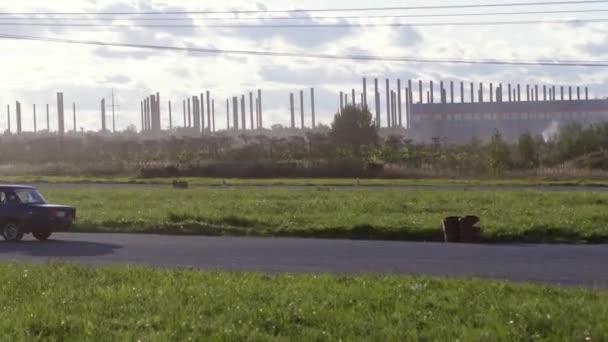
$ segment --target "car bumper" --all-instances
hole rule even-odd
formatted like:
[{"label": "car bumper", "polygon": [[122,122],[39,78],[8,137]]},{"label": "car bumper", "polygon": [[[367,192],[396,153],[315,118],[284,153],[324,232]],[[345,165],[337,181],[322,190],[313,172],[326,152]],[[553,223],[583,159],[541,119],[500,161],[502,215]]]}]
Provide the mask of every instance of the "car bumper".
[{"label": "car bumper", "polygon": [[69,230],[69,229],[73,224],[74,221],[72,220],[61,220],[63,221],[58,221],[54,223],[53,223],[51,227],[53,231],[64,231]]},{"label": "car bumper", "polygon": [[29,227],[26,227],[26,233],[29,233],[37,231],[44,231],[48,230],[55,231],[66,231],[70,229],[74,222],[74,220],[66,219],[60,220],[52,220],[42,223],[29,225]]}]

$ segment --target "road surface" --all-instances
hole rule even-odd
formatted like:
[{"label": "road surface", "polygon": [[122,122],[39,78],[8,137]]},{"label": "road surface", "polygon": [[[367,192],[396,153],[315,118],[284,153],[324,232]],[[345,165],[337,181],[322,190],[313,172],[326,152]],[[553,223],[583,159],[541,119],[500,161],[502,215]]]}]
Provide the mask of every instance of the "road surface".
[{"label": "road surface", "polygon": [[570,286],[581,286],[595,288],[608,288],[608,245],[473,245],[372,241],[330,240],[285,238],[259,238],[109,234],[88,234],[62,233],[53,235],[54,240],[42,243],[27,239],[17,245],[0,241],[0,262],[15,261],[44,262],[61,260],[95,265],[124,263],[169,267],[189,267],[208,270],[240,270],[270,272],[315,273],[388,273],[445,276],[490,278],[526,282],[536,282]]},{"label": "road surface", "polygon": [[[345,184],[341,185],[285,185],[267,184],[249,185],[245,184],[237,185],[192,185],[191,188],[198,189],[277,189],[290,190],[313,189],[317,187],[326,188],[330,188],[336,190],[356,190],[360,189],[383,190],[391,189],[407,191],[412,190],[449,191],[535,191],[558,192],[608,192],[608,186],[587,186],[565,185],[532,185],[528,186],[510,185],[461,185],[455,184],[433,185],[396,184],[394,185],[364,185],[358,186]],[[171,184],[141,184],[119,183],[30,183],[24,185],[29,185],[42,190],[47,189],[119,189],[123,188],[136,189],[168,189],[172,188]]]}]

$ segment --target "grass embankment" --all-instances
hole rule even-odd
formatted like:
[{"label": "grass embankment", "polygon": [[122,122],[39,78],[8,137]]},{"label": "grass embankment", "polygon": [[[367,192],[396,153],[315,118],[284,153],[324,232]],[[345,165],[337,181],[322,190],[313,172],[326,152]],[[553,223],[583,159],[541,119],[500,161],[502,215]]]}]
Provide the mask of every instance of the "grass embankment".
[{"label": "grass embankment", "polygon": [[266,275],[246,273],[211,273],[181,270],[164,270],[134,267],[88,268],[70,265],[50,265],[0,264],[0,304],[3,318],[0,322],[0,333],[5,340],[15,341],[48,340],[72,341],[107,340],[176,341],[199,340],[203,337],[216,340],[307,341],[323,340],[342,341],[368,340],[383,341],[428,340],[438,341],[461,340],[524,341],[528,340],[601,341],[608,339],[608,292],[509,284],[501,282],[474,280],[442,280],[431,278],[388,276],[360,276]]},{"label": "grass embankment", "polygon": [[47,189],[44,194],[50,202],[74,205],[78,208],[78,220],[74,230],[93,232],[137,232],[183,234],[273,236],[414,240],[437,241],[442,239],[439,226],[445,216],[473,214],[482,217],[483,240],[498,242],[608,242],[608,210],[608,193],[565,193],[530,191],[448,191],[442,192],[418,190],[410,191],[391,189],[343,189],[334,190],[326,188],[280,189],[197,189],[181,190],[148,188],[135,189],[119,189]]},{"label": "grass embankment", "polygon": [[[244,186],[331,186],[335,187],[359,185],[363,187],[368,186],[436,186],[447,185],[470,186],[516,186],[520,187],[531,186],[586,186],[603,187],[608,186],[608,181],[576,179],[570,180],[554,180],[541,178],[537,179],[406,179],[362,179],[358,180],[350,178],[309,178],[243,179],[197,178],[175,178],[186,181],[192,186],[219,186],[223,185]],[[58,176],[0,176],[0,183],[14,183],[19,184],[42,183],[57,184],[61,183],[72,184],[147,184],[170,185],[174,178],[149,178],[127,177],[80,177]]]}]

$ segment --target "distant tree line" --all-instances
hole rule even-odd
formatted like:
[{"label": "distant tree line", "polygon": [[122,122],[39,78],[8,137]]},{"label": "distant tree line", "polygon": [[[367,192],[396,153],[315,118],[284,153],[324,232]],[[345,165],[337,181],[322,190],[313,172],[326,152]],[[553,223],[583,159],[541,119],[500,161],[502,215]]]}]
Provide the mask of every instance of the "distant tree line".
[{"label": "distant tree line", "polygon": [[141,140],[132,134],[113,139],[94,135],[84,135],[80,137],[63,137],[55,136],[24,138],[14,136],[0,138],[0,164],[45,164],[49,163],[122,165],[120,172],[129,169],[151,176],[173,176],[177,174],[212,176],[327,176],[338,177],[365,176],[376,177],[415,174],[425,175],[439,173],[467,176],[485,175],[498,176],[513,170],[526,171],[550,167],[561,167],[608,170],[608,123],[587,127],[576,125],[565,126],[559,134],[547,141],[540,137],[523,134],[515,144],[508,144],[497,130],[489,142],[472,141],[468,144],[458,145],[443,143],[436,139],[431,144],[418,144],[400,136],[391,136],[385,139],[379,137],[372,115],[359,107],[350,106],[335,115],[332,125],[325,133],[319,132],[285,138],[243,134],[236,137],[219,134],[202,136],[195,138],[174,138],[159,140]]}]

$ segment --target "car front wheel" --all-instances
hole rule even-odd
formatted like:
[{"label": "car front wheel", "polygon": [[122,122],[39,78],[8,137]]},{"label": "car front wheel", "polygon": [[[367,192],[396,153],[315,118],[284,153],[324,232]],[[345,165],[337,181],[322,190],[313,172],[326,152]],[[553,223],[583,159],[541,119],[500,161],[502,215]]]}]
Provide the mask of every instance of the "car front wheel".
[{"label": "car front wheel", "polygon": [[20,241],[23,237],[24,233],[20,226],[15,222],[8,222],[3,224],[2,229],[2,234],[5,240],[9,242],[16,242]]},{"label": "car front wheel", "polygon": [[37,240],[42,241],[47,241],[51,235],[53,233],[49,230],[40,230],[38,231],[32,232],[32,234]]}]

